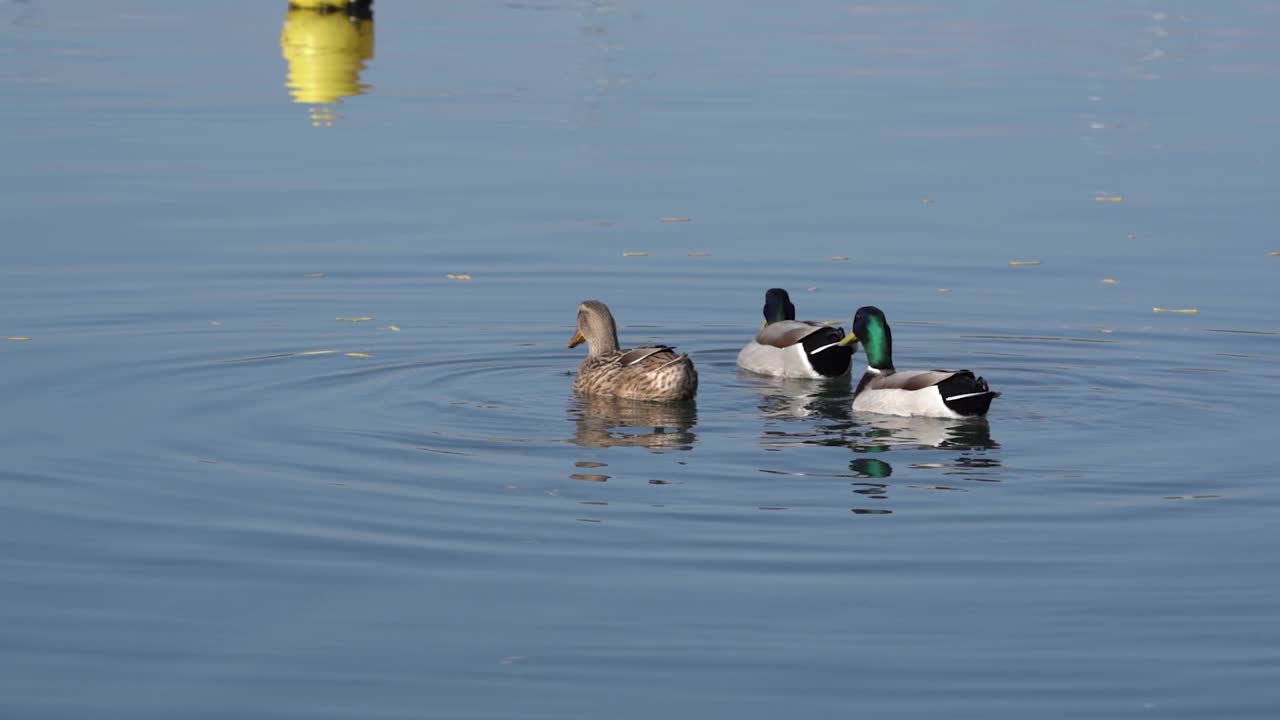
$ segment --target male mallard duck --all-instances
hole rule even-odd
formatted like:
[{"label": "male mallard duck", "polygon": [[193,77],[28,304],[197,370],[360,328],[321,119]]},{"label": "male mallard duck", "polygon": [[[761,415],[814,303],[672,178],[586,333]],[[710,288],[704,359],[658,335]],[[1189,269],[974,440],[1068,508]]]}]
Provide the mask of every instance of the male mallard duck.
[{"label": "male mallard duck", "polygon": [[740,351],[737,361],[739,367],[758,374],[795,378],[819,378],[836,377],[848,373],[854,348],[839,344],[845,335],[842,328],[811,321],[795,321],[795,309],[784,289],[774,288],[767,291],[763,310],[765,321],[757,336]]},{"label": "male mallard duck", "polygon": [[699,377],[688,354],[675,354],[671,346],[651,346],[619,351],[615,321],[607,306],[595,299],[580,303],[577,318],[577,331],[567,346],[573,348],[585,341],[589,347],[588,357],[581,363],[573,388],[580,393],[644,400],[686,400],[695,396]]},{"label": "male mallard duck", "polygon": [[854,410],[904,416],[960,417],[985,415],[993,399],[1001,393],[990,390],[985,380],[968,370],[896,371],[893,365],[891,331],[882,311],[872,305],[858,309],[853,320],[852,331],[839,342],[844,346],[858,341],[866,350],[868,366],[855,391],[852,405]]}]

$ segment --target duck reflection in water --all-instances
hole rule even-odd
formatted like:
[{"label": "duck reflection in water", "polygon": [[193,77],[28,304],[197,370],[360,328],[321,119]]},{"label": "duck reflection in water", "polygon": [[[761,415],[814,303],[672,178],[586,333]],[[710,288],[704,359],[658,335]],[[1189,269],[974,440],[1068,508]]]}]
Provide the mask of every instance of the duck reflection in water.
[{"label": "duck reflection in water", "polygon": [[[876,456],[888,454],[907,461],[907,476],[927,482],[907,485],[912,488],[931,490],[962,490],[957,486],[940,484],[929,478],[929,473],[940,472],[942,476],[976,482],[999,482],[1001,462],[998,457],[990,457],[986,452],[1001,447],[991,437],[988,422],[982,418],[948,419],[917,417],[877,416],[852,435],[848,447],[858,456],[849,462],[849,470],[858,480],[854,493],[873,499],[885,499],[891,485],[885,480],[894,472],[888,463]],[[941,461],[932,461],[933,453],[922,458],[914,450],[941,450],[955,452]]]},{"label": "duck reflection in water", "polygon": [[780,448],[795,445],[847,446],[847,434],[857,426],[851,419],[851,410],[848,399],[851,393],[848,377],[819,381],[765,376],[739,369],[738,377],[746,385],[755,389],[760,394],[756,405],[766,422],[759,444],[768,447]]},{"label": "duck reflection in water", "polygon": [[697,437],[691,430],[697,421],[696,406],[692,401],[672,402],[653,402],[602,396],[578,395],[569,406],[569,417],[575,424],[575,433],[571,440],[574,444],[589,447],[643,447],[658,450],[690,450]]},{"label": "duck reflection in water", "polygon": [[850,418],[849,398],[851,394],[851,386],[847,376],[821,381],[765,376],[739,369],[737,377],[745,383],[752,385],[760,394],[759,408],[765,417],[780,419],[796,419],[816,417],[835,420],[846,420]]},{"label": "duck reflection in water", "polygon": [[941,418],[858,415],[858,419],[865,420],[865,424],[855,431],[851,447],[855,450],[886,450],[892,448],[928,448],[977,451],[997,449],[1001,446],[992,438],[989,424],[985,418],[945,419]]},{"label": "duck reflection in water", "polygon": [[[877,482],[889,478],[892,474],[892,466],[886,461],[876,458],[869,458],[861,457],[849,462],[849,468],[853,476],[860,480],[850,483],[854,488],[852,492],[866,499],[883,500],[888,498],[887,494],[890,486],[887,482]],[[856,513],[863,514],[885,514],[892,511],[880,509],[863,508],[852,510]]]}]

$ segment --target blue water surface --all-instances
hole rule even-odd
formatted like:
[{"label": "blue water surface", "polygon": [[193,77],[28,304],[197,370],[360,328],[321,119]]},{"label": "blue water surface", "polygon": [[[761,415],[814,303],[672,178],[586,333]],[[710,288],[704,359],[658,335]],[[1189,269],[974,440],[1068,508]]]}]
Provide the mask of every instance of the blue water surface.
[{"label": "blue water surface", "polygon": [[[1274,718],[1280,703],[1276,425],[1280,355],[1276,158],[1280,9],[1274,2],[978,2],[897,4],[553,0],[378,4],[326,14],[272,2],[0,1],[0,492],[0,716],[18,718],[828,718]],[[893,324],[898,367],[974,367],[1002,392],[986,422],[910,420],[852,413],[848,380],[821,385],[756,378],[735,368],[736,352],[758,328],[764,289],[788,287],[803,317],[847,324],[858,305],[879,305]],[[625,343],[668,342],[692,354],[703,382],[694,406],[638,405],[575,397],[569,387],[582,351],[567,349],[578,301],[608,301]]]}]

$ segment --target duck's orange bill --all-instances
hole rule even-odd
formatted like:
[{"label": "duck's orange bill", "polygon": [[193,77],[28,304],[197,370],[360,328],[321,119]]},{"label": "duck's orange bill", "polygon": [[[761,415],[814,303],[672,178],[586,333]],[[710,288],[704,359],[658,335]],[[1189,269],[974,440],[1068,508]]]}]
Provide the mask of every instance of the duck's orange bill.
[{"label": "duck's orange bill", "polygon": [[579,329],[574,335],[569,342],[568,345],[569,348],[573,348],[585,342],[585,337]]}]

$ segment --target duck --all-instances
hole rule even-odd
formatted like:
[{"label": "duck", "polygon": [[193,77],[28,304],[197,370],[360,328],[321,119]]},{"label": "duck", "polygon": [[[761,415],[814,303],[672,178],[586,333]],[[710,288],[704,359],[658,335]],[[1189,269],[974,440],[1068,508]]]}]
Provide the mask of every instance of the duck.
[{"label": "duck", "polygon": [[589,354],[580,364],[573,388],[577,393],[639,400],[662,401],[690,400],[695,396],[698,385],[698,374],[688,353],[676,354],[673,346],[661,345],[638,347],[627,350],[619,349],[615,319],[606,304],[597,300],[585,300],[578,307],[576,332],[568,344],[569,349],[586,342]]},{"label": "duck", "polygon": [[954,418],[986,416],[992,401],[1001,394],[990,389],[986,381],[969,370],[938,370],[900,371],[895,369],[892,358],[892,334],[883,311],[873,306],[864,306],[857,310],[853,319],[851,332],[839,341],[843,347],[859,342],[865,350],[868,365],[854,392],[852,410],[880,413],[888,415]]},{"label": "duck", "polygon": [[738,354],[737,365],[750,372],[779,377],[817,379],[840,377],[849,373],[854,347],[840,344],[845,335],[843,328],[812,321],[799,321],[795,319],[796,311],[785,288],[771,288],[765,293],[764,323],[757,335]]}]

